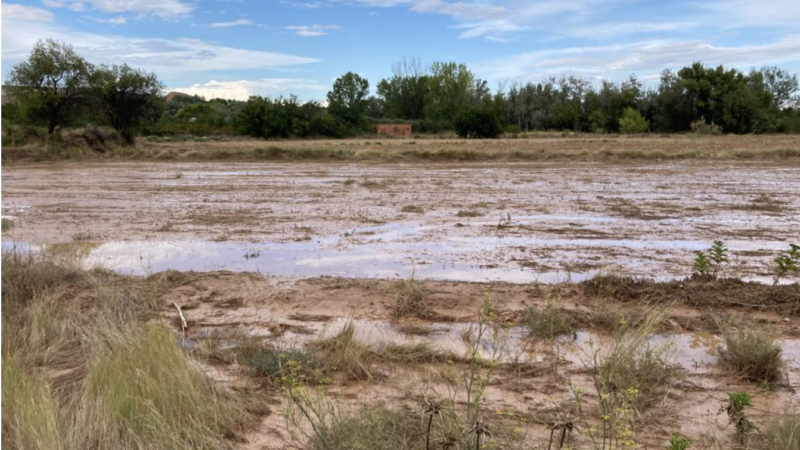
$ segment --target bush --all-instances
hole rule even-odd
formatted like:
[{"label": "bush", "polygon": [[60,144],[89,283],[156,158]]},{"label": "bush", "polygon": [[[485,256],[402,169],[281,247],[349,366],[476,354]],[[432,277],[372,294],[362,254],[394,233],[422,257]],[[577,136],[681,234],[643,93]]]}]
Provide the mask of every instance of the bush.
[{"label": "bush", "polygon": [[718,135],[722,133],[722,129],[712,121],[713,122],[707,123],[705,119],[706,118],[702,117],[695,121],[690,124],[691,129],[697,134],[704,135]]},{"label": "bush", "polygon": [[570,320],[563,313],[559,308],[557,303],[553,301],[548,301],[544,308],[540,308],[533,306],[526,309],[523,316],[523,324],[529,329],[529,336],[543,338],[553,338],[559,335],[566,334],[570,334],[574,332],[574,328]]},{"label": "bush", "polygon": [[497,138],[503,133],[503,127],[497,115],[490,111],[473,108],[460,113],[456,118],[454,123],[456,132],[460,137],[467,138]]},{"label": "bush", "polygon": [[634,134],[647,132],[649,128],[649,124],[639,112],[632,108],[628,107],[623,113],[622,117],[619,119],[620,131],[624,134]]},{"label": "bush", "polygon": [[760,331],[749,328],[727,331],[724,337],[725,347],[719,350],[723,360],[748,380],[753,382],[770,383],[777,381],[780,377],[783,365],[781,357],[782,350],[780,345],[776,344],[773,340]]}]

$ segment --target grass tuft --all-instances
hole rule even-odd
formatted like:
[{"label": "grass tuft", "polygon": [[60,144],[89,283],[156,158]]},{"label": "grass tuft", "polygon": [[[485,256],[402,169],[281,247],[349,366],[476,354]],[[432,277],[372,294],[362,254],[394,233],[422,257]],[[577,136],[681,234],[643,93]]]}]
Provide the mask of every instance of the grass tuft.
[{"label": "grass tuft", "polygon": [[308,348],[315,353],[320,368],[323,373],[340,373],[350,379],[372,379],[372,373],[369,360],[370,350],[362,343],[355,340],[355,327],[351,318],[337,334],[329,338],[322,338],[310,343]]},{"label": "grass tuft", "polygon": [[428,291],[418,282],[414,278],[413,273],[409,278],[400,282],[399,291],[395,299],[393,310],[393,316],[399,318],[409,316],[415,316],[421,318],[431,318],[433,314],[428,303]]},{"label": "grass tuft", "polygon": [[527,308],[523,313],[522,323],[528,328],[529,336],[537,338],[544,338],[551,339],[557,336],[567,334],[573,334],[575,329],[571,321],[560,309],[556,301],[548,301],[545,306],[541,308],[534,306]]},{"label": "grass tuft", "polygon": [[780,345],[776,343],[762,331],[749,327],[736,330],[727,330],[724,336],[724,348],[719,348],[722,360],[749,381],[768,384],[776,382],[781,376],[783,365],[781,357],[782,350]]},{"label": "grass tuft", "polygon": [[796,413],[788,413],[776,417],[762,430],[763,446],[762,448],[772,450],[800,450],[800,414]]}]

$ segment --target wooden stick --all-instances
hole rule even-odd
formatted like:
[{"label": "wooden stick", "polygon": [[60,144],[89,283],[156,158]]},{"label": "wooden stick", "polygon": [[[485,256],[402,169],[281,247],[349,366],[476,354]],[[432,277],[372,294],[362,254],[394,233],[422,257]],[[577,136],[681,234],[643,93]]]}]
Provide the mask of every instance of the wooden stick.
[{"label": "wooden stick", "polygon": [[185,339],[185,332],[187,327],[187,323],[184,315],[182,311],[180,306],[177,303],[173,302],[173,304],[177,310],[178,311],[181,322],[183,335]]}]

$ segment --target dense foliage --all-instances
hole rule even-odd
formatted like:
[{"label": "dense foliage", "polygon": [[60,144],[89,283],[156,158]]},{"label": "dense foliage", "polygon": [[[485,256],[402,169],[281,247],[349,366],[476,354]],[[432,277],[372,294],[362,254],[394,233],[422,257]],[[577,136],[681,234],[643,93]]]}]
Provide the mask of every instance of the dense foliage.
[{"label": "dense foliage", "polygon": [[485,139],[486,138],[497,138],[503,133],[503,127],[498,117],[494,112],[473,107],[462,112],[455,118],[454,125],[455,131],[460,137]]},{"label": "dense foliage", "polygon": [[437,61],[425,68],[418,59],[403,59],[392,68],[392,76],[377,83],[375,96],[370,96],[369,81],[352,71],[335,80],[324,105],[316,102],[300,102],[296,96],[273,98],[254,96],[246,101],[211,99],[177,93],[163,96],[163,85],[154,74],[126,66],[93,66],[66,44],[47,39],[36,43],[28,59],[12,68],[3,93],[8,93],[3,109],[3,123],[46,127],[51,134],[59,127],[109,125],[130,144],[137,133],[165,136],[240,134],[263,138],[346,137],[370,132],[369,123],[410,122],[415,133],[454,131],[464,137],[497,137],[504,131],[513,134],[541,130],[605,133],[681,132],[722,133],[800,132],[800,104],[798,76],[776,67],[764,67],[747,73],[725,67],[707,67],[698,62],[677,71],[664,70],[657,86],[647,87],[634,76],[619,83],[607,80],[595,82],[576,76],[552,77],[539,82],[501,82],[493,93],[486,82],[476,77],[464,64]]}]

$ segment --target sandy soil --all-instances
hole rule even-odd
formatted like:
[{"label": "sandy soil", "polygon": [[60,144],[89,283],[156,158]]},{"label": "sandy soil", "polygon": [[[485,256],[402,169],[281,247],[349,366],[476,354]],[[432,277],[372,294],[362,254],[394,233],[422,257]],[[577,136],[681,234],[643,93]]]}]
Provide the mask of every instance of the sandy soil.
[{"label": "sandy soil", "polygon": [[414,268],[419,277],[487,281],[553,281],[582,278],[603,271],[647,276],[680,277],[687,275],[694,251],[706,249],[715,238],[725,241],[734,253],[729,273],[767,281],[775,253],[800,238],[800,167],[787,164],[704,162],[687,162],[613,165],[593,163],[408,164],[172,163],[133,163],[57,164],[4,167],[2,216],[15,218],[15,227],[3,235],[5,241],[40,243],[65,242],[81,237],[103,244],[95,253],[116,268],[137,274],[172,268],[180,270],[237,270],[291,276],[405,277]]},{"label": "sandy soil", "polygon": [[[587,389],[587,400],[596,401],[584,364],[591,344],[603,349],[610,339],[610,331],[599,316],[603,314],[633,314],[647,310],[643,305],[613,302],[587,296],[577,284],[537,285],[424,282],[438,320],[392,319],[392,305],[400,287],[398,282],[325,278],[297,279],[220,272],[204,274],[158,274],[150,282],[172,277],[164,294],[164,318],[175,324],[176,314],[170,303],[181,304],[189,323],[189,343],[213,333],[236,330],[264,336],[283,348],[301,346],[311,338],[335,334],[350,316],[356,324],[356,338],[376,349],[383,343],[424,342],[461,356],[466,349],[461,333],[474,325],[474,312],[486,298],[493,302],[505,323],[502,364],[485,397],[487,411],[501,411],[530,420],[528,444],[540,444],[548,437],[546,422],[566,413],[561,407],[573,397],[568,384]],[[684,379],[671,388],[669,396],[647,413],[636,439],[652,448],[660,448],[674,431],[692,437],[696,448],[730,448],[733,434],[724,414],[717,414],[727,393],[739,390],[755,393],[755,404],[750,416],[758,423],[773,413],[797,406],[800,401],[800,329],[795,318],[731,308],[698,308],[676,305],[651,341],[652,345],[672,345],[672,361],[681,367]],[[368,381],[336,381],[326,389],[347,409],[363,402],[385,402],[419,409],[424,395],[446,396],[451,387],[445,380],[454,367],[448,364],[402,365],[373,364],[374,378]],[[717,347],[721,342],[717,325],[720,318],[740,323],[755,322],[770,326],[783,345],[787,376],[776,389],[762,389],[739,378],[718,361]],[[520,311],[529,306],[541,306],[556,297],[582,326],[574,337],[565,336],[554,341],[531,341],[519,323]],[[275,395],[272,407],[276,412],[264,418],[261,426],[247,437],[244,449],[300,448],[286,432],[280,396]],[[235,364],[210,366],[207,370],[223,384],[245,383],[242,368]],[[493,344],[488,342],[485,349],[488,355]]]}]

